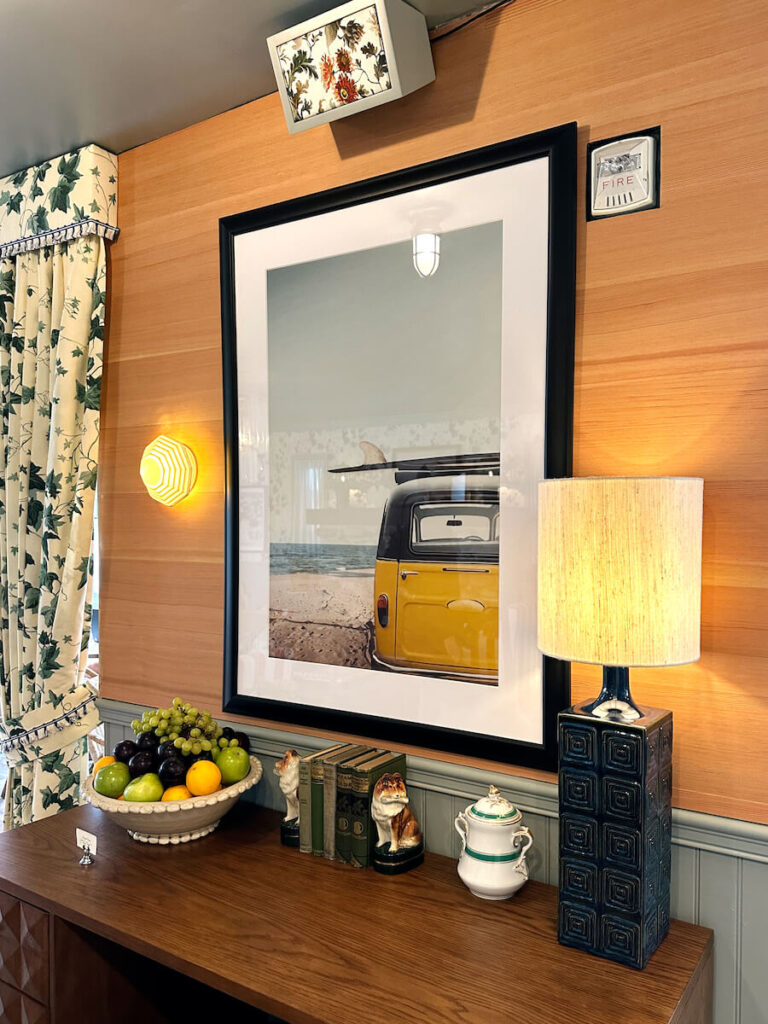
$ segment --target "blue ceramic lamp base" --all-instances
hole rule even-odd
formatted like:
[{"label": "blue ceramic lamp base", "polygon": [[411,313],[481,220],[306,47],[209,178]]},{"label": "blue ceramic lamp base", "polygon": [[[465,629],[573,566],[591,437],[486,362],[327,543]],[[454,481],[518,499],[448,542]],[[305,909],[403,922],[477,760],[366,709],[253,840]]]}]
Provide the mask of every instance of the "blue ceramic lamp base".
[{"label": "blue ceramic lamp base", "polygon": [[672,715],[669,711],[631,707],[638,715],[628,720],[615,708],[602,717],[592,709],[599,701],[573,707],[559,714],[560,858],[558,936],[560,943],[640,969],[644,968],[669,929],[671,849]]}]

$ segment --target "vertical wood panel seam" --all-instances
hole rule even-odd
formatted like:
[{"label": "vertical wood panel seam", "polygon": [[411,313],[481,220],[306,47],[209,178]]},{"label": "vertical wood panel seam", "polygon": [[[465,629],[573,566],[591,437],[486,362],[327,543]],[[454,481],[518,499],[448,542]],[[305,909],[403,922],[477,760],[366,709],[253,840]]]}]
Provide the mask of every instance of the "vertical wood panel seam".
[{"label": "vertical wood panel seam", "polygon": [[734,1018],[735,1024],[741,1024],[742,992],[742,981],[743,977],[742,962],[743,909],[743,882],[744,862],[743,858],[738,858],[736,866],[737,875],[736,884],[736,908],[735,962],[734,1007]]},{"label": "vertical wood panel seam", "polygon": [[701,895],[701,849],[696,849],[694,853],[693,872],[694,900],[694,923],[698,925],[700,921]]}]

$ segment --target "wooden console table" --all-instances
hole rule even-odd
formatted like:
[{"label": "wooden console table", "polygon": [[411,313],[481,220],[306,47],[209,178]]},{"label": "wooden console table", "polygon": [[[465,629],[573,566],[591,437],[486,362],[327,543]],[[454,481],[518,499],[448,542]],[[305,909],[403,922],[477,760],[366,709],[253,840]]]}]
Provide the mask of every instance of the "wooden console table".
[{"label": "wooden console table", "polygon": [[[559,946],[556,940],[556,891],[532,881],[512,901],[492,903],[474,899],[458,879],[454,861],[430,854],[422,867],[404,876],[387,877],[334,864],[279,846],[277,814],[240,804],[213,835],[179,848],[140,845],[98,811],[85,806],[0,836],[0,1020],[15,1024],[156,1024],[162,1022],[214,1020],[238,1024],[266,1019],[259,1010],[295,1024],[510,1024],[711,1024],[712,932],[677,921],[645,971],[639,972]],[[75,842],[76,825],[98,834],[98,855],[93,866],[80,867]]]}]

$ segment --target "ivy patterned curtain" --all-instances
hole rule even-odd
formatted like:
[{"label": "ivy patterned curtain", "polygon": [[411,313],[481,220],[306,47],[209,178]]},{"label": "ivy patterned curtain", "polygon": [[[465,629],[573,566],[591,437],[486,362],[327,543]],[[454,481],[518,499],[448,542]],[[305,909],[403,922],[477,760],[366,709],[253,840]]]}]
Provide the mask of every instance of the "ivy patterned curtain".
[{"label": "ivy patterned curtain", "polygon": [[93,518],[98,465],[99,415],[106,292],[106,242],[116,236],[116,158],[92,146],[0,180],[0,410],[3,416],[0,449],[0,750],[8,760],[4,828],[15,827],[76,805],[87,768],[87,735],[98,723],[94,692],[84,679],[90,630],[93,547]]}]

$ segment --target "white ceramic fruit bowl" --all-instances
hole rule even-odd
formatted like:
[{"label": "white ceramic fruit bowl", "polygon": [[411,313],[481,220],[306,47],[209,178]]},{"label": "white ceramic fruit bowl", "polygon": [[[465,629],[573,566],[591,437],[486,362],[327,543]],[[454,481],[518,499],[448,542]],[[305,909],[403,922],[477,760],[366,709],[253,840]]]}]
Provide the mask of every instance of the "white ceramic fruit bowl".
[{"label": "white ceramic fruit bowl", "polygon": [[131,802],[111,798],[100,795],[93,789],[93,776],[88,777],[85,787],[86,798],[94,806],[105,812],[118,824],[126,828],[132,838],[141,842],[164,845],[185,843],[204,836],[213,831],[227,812],[233,807],[240,795],[258,783],[262,776],[262,764],[256,757],[250,756],[251,767],[248,775],[242,780],[208,796],[201,796],[179,801]]}]

